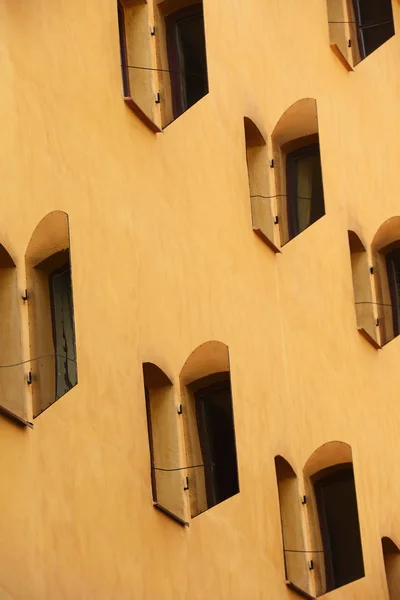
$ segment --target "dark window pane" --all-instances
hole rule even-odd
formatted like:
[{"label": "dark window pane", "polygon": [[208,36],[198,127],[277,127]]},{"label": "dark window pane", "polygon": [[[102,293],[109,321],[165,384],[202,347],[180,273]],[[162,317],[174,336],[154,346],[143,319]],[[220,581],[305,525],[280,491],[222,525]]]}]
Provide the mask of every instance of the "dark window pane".
[{"label": "dark window pane", "polygon": [[298,234],[320,218],[325,214],[323,187],[319,145],[314,144],[287,155],[287,192],[289,233],[291,238]]},{"label": "dark window pane", "polygon": [[54,344],[56,357],[56,399],[58,399],[72,388],[77,382],[77,373],[74,322],[72,292],[71,272],[69,262],[67,265],[50,276]]},{"label": "dark window pane", "polygon": [[391,0],[354,0],[354,9],[358,25],[361,56],[365,57],[370,54],[395,34],[394,29],[392,6]]},{"label": "dark window pane", "polygon": [[239,492],[234,424],[230,382],[226,381],[203,388],[195,393],[196,407],[199,430],[199,434],[205,470],[207,497],[209,507],[219,503]]},{"label": "dark window pane", "polygon": [[349,583],[364,576],[364,570],[354,477],[352,468],[348,468],[322,478],[315,484],[321,530],[323,541],[328,591]]},{"label": "dark window pane", "polygon": [[171,81],[174,111],[174,116],[176,117],[194,104],[208,92],[208,83],[204,23],[202,5],[195,5],[172,14],[166,18],[169,65],[171,73]]}]

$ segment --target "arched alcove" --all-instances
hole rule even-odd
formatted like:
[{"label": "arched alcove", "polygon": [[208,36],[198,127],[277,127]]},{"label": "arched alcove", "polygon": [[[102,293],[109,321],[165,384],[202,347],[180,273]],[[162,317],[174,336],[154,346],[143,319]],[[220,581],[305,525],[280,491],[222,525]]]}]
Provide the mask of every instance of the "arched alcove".
[{"label": "arched alcove", "polygon": [[77,371],[74,314],[70,255],[69,223],[68,215],[61,211],[54,211],[43,218],[35,229],[28,245],[25,257],[26,267],[32,376],[33,416],[37,416],[77,384]]},{"label": "arched alcove", "polygon": [[307,493],[307,504],[313,548],[320,549],[318,557],[315,561],[315,582],[318,596],[338,588],[364,576],[364,568],[356,489],[355,485],[351,447],[346,442],[332,441],[323,445],[312,454],[304,466],[305,486]]},{"label": "arched alcove", "polygon": [[184,482],[181,460],[179,440],[179,416],[174,396],[174,389],[171,379],[155,363],[145,362],[143,366],[143,378],[145,395],[150,457],[150,468],[153,502],[156,507],[182,524],[187,524],[185,519]]},{"label": "arched alcove", "polygon": [[376,348],[380,347],[377,340],[376,318],[374,308],[371,284],[371,277],[368,256],[363,242],[355,231],[349,230],[348,236],[351,264],[354,299],[357,327],[359,332]]},{"label": "arched alcove", "polygon": [[380,339],[381,345],[384,345],[400,334],[400,304],[399,300],[400,288],[399,280],[400,274],[400,216],[395,216],[388,219],[380,226],[375,235],[371,245],[376,286],[378,314],[379,319]]},{"label": "arched alcove", "polygon": [[305,545],[302,524],[300,493],[296,474],[289,462],[281,456],[277,455],[274,460],[278,492],[282,533],[285,573],[286,583],[293,584],[298,588],[309,593],[308,558]]},{"label": "arched alcove", "polygon": [[26,424],[27,415],[26,396],[26,365],[19,364],[23,361],[21,335],[21,318],[20,309],[22,301],[18,290],[17,269],[13,259],[4,246],[0,242],[0,366],[0,409],[4,413],[14,417]]},{"label": "arched alcove", "polygon": [[383,537],[381,541],[388,588],[390,600],[400,600],[400,550],[396,543],[390,537]]},{"label": "arched alcove", "polygon": [[215,340],[200,345],[188,358],[181,372],[180,377],[185,436],[185,442],[188,465],[188,478],[191,512],[193,517],[238,493],[239,488],[233,404],[231,388],[228,346]]},{"label": "arched alcove", "polygon": [[297,101],[284,112],[275,127],[272,134],[276,193],[278,200],[278,211],[281,239],[282,244],[288,242],[322,217],[325,213],[325,209],[318,129],[317,104],[314,98],[304,98]]},{"label": "arched alcove", "polygon": [[275,251],[273,252],[280,252],[275,243],[274,220],[273,215],[276,211],[274,200],[271,196],[269,182],[269,174],[270,168],[268,164],[268,155],[265,139],[257,125],[250,118],[244,117],[244,125],[246,149],[246,155],[251,205],[253,231]]}]

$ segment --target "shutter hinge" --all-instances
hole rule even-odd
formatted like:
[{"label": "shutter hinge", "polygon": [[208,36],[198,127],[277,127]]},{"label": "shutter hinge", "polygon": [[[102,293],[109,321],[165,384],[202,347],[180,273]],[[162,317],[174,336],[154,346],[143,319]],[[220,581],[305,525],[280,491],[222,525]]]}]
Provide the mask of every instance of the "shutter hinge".
[{"label": "shutter hinge", "polygon": [[183,413],[182,404],[180,404],[177,409],[177,413],[180,415],[184,414]]},{"label": "shutter hinge", "polygon": [[21,297],[23,301],[27,301],[28,299],[28,293],[26,288],[24,293],[25,294],[21,296]]},{"label": "shutter hinge", "polygon": [[279,219],[278,214],[276,217],[275,215],[274,224],[278,224],[279,223]]},{"label": "shutter hinge", "polygon": [[374,274],[374,267],[372,266],[370,266],[370,274]]},{"label": "shutter hinge", "polygon": [[155,36],[156,34],[156,29],[154,25],[150,30],[150,34],[151,36]]},{"label": "shutter hinge", "polygon": [[350,38],[348,41],[348,48],[351,48],[352,46],[352,42]]},{"label": "shutter hinge", "polygon": [[155,104],[156,102],[156,104],[160,104],[161,101],[160,96],[160,92],[158,92],[156,96]]},{"label": "shutter hinge", "polygon": [[187,476],[186,478],[186,484],[183,489],[185,490],[183,491],[189,490],[189,480]]},{"label": "shutter hinge", "polygon": [[380,323],[380,319],[378,317],[376,320],[376,327],[379,327]]},{"label": "shutter hinge", "polygon": [[314,570],[314,562],[315,561],[311,560],[309,562],[309,569],[310,571]]},{"label": "shutter hinge", "polygon": [[274,168],[275,164],[274,166],[274,160],[273,158],[270,162],[270,168]]},{"label": "shutter hinge", "polygon": [[32,384],[32,373],[33,372],[29,371],[27,377],[27,384],[30,385]]},{"label": "shutter hinge", "polygon": [[302,505],[303,505],[307,504],[307,499],[305,495],[303,495],[301,499],[301,501]]}]

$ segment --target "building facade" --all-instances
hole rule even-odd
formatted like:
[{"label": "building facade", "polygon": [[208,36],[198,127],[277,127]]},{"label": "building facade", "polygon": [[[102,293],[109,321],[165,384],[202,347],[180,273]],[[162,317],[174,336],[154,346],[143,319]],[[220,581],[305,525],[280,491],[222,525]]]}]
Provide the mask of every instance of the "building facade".
[{"label": "building facade", "polygon": [[0,200],[0,522],[0,599],[5,600],[268,600],[325,597],[343,600],[400,599],[400,425],[398,388],[400,349],[400,122],[397,111],[400,94],[400,3],[396,0],[275,0],[135,0],[3,1],[0,6],[1,121]]}]

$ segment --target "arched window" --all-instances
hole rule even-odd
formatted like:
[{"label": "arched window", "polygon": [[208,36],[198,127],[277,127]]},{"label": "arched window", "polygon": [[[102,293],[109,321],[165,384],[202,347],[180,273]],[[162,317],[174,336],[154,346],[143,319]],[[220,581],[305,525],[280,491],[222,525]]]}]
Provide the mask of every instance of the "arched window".
[{"label": "arched window", "polygon": [[154,506],[180,523],[186,525],[185,514],[184,489],[185,485],[179,450],[178,409],[174,399],[174,392],[172,382],[164,372],[155,364],[147,362],[143,364],[143,372],[150,455],[152,494]]},{"label": "arched window", "polygon": [[377,331],[371,285],[371,277],[368,256],[363,243],[357,234],[353,231],[348,231],[348,236],[351,262],[353,287],[357,326],[359,332],[376,348],[380,347],[377,340]]},{"label": "arched window", "polygon": [[372,244],[372,248],[377,295],[379,323],[380,327],[380,341],[382,346],[399,335],[400,331],[400,217],[393,217],[384,222],[375,235]]},{"label": "arched window", "polygon": [[239,485],[234,422],[234,416],[229,367],[229,353],[226,345],[216,341],[203,344],[194,351],[187,360],[180,374],[183,401],[183,414],[185,422],[186,449],[188,461],[188,486],[190,497],[191,513],[193,517],[238,493]]},{"label": "arched window", "polygon": [[3,245],[0,244],[0,365],[0,412],[14,418],[26,425],[27,421],[26,382],[26,365],[20,364],[23,360],[22,353],[20,324],[21,320],[20,313],[21,295],[18,290],[17,271],[14,261]]},{"label": "arched window", "polygon": [[342,442],[330,442],[317,449],[307,462],[304,470],[307,493],[313,543],[316,549],[321,549],[321,560],[315,564],[317,595],[333,590],[360,578],[364,577],[364,567],[353,466],[351,448]]},{"label": "arched window", "polygon": [[272,134],[274,152],[275,182],[279,208],[278,212],[282,244],[292,239],[322,217],[325,213],[325,207],[319,142],[318,129],[317,108],[316,101],[310,97],[298,101],[289,108],[281,117]]},{"label": "arched window", "polygon": [[350,70],[392,37],[395,33],[392,6],[392,0],[354,0],[327,0],[330,43],[332,48],[344,65]]},{"label": "arched window", "polygon": [[265,140],[259,129],[251,119],[244,117],[244,123],[247,167],[250,193],[253,230],[259,237],[269,245],[274,252],[279,252],[275,238],[275,232],[274,215],[276,210],[268,183],[268,172],[270,169],[268,162],[267,148]]},{"label": "arched window", "polygon": [[77,384],[77,370],[73,300],[68,217],[65,212],[55,211],[43,218],[33,233],[26,252],[27,298],[28,304],[32,373],[33,417],[37,416]]},{"label": "arched window", "polygon": [[302,525],[300,494],[296,475],[290,464],[281,456],[275,456],[275,463],[276,476],[278,489],[282,534],[286,582],[288,586],[294,586],[294,589],[310,593],[308,561],[310,557],[306,553]]},{"label": "arched window", "polygon": [[390,600],[400,600],[400,548],[388,537],[382,537],[382,548],[389,595]]}]

